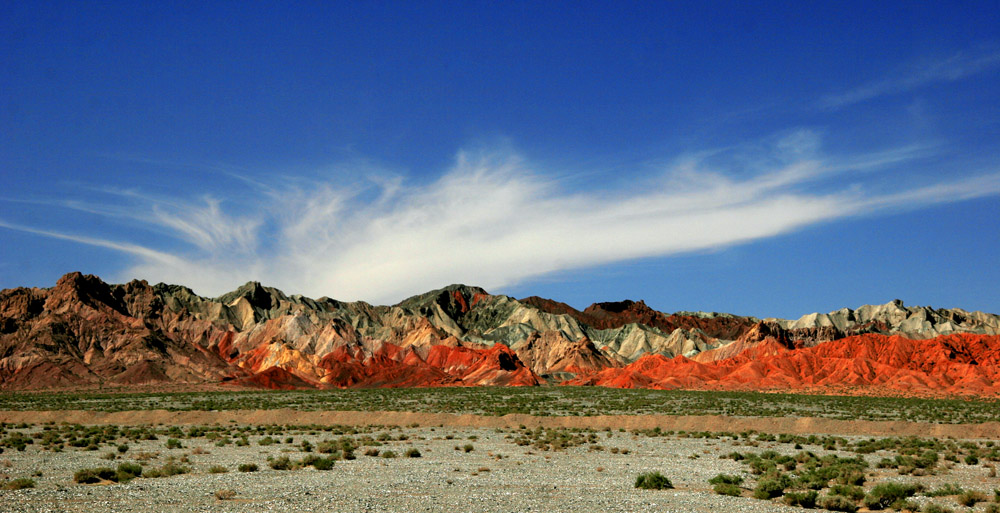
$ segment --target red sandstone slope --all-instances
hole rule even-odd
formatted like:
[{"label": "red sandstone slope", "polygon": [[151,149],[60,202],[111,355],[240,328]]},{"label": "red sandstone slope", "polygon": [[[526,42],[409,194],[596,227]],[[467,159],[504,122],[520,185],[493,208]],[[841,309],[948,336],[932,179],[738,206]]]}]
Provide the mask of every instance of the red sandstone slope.
[{"label": "red sandstone slope", "polygon": [[950,335],[924,340],[913,340],[898,336],[868,334],[853,336],[807,348],[792,349],[772,338],[767,338],[738,354],[724,359],[701,363],[681,357],[670,359],[655,355],[648,355],[621,369],[610,369],[563,383],[569,385],[593,385],[626,388],[680,388],[745,390],[750,389],[787,390],[822,389],[841,392],[860,388],[867,392],[883,392],[922,395],[997,395],[1000,391],[1000,336],[972,335]]},{"label": "red sandstone slope", "polygon": [[[380,343],[371,348],[356,346],[342,346],[322,357],[314,366],[304,366],[301,361],[291,360],[279,365],[262,367],[259,360],[246,369],[251,373],[251,377],[232,381],[233,384],[271,388],[334,387],[367,388],[376,387],[478,386],[485,385],[518,386],[532,386],[540,384],[538,378],[520,362],[510,349],[500,344],[490,348],[472,348],[452,346],[442,344],[423,348],[401,347],[387,343]],[[303,375],[316,377],[320,379],[305,379]]]}]

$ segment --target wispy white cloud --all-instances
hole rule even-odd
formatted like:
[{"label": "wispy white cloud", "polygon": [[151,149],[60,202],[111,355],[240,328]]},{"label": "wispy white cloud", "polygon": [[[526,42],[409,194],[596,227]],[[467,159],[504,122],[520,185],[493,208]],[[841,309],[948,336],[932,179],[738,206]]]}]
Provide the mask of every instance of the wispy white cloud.
[{"label": "wispy white cloud", "polygon": [[67,241],[115,250],[141,258],[144,262],[154,265],[164,265],[174,267],[185,265],[183,260],[169,253],[154,250],[141,245],[104,239],[35,228],[8,222],[0,218],[0,227]]},{"label": "wispy white cloud", "polygon": [[956,81],[1000,66],[1000,50],[993,48],[958,52],[946,58],[918,62],[880,79],[862,85],[844,92],[827,95],[820,100],[820,107],[826,109],[837,109],[887,95],[897,94],[937,83]]},{"label": "wispy white cloud", "polygon": [[114,279],[140,278],[189,285],[202,294],[217,295],[250,280],[258,280],[292,293],[385,303],[450,283],[465,282],[495,289],[549,273],[633,259],[713,249],[771,237],[814,224],[843,218],[1000,194],[1000,173],[881,191],[867,180],[869,170],[911,163],[926,153],[926,148],[908,147],[847,158],[823,156],[816,134],[798,132],[773,142],[761,158],[734,157],[727,166],[716,166],[720,155],[710,152],[684,158],[655,177],[647,177],[631,189],[574,191],[569,180],[550,178],[513,152],[460,153],[452,167],[430,183],[411,185],[402,177],[388,178],[381,171],[371,187],[344,186],[332,181],[291,181],[281,186],[253,177],[255,192],[225,199],[156,198],[132,192],[113,194],[122,204],[100,207],[78,202],[63,205],[117,218],[128,212],[149,228],[170,233],[176,243],[157,248],[0,222],[0,226],[111,249],[132,255],[137,260]]}]

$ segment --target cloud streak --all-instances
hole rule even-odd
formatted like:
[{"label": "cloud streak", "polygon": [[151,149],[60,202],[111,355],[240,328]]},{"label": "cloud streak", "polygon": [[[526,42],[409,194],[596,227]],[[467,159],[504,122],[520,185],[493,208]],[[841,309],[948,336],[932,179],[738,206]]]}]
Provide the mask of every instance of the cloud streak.
[{"label": "cloud streak", "polygon": [[218,295],[252,279],[295,293],[385,303],[450,283],[463,282],[495,289],[552,272],[592,267],[625,260],[709,250],[768,238],[827,221],[1000,194],[1000,172],[943,183],[927,183],[880,192],[865,179],[873,168],[909,163],[923,155],[919,148],[907,147],[839,161],[819,154],[816,138],[799,133],[781,140],[760,161],[731,163],[753,172],[740,175],[715,169],[695,156],[628,189],[571,191],[572,183],[548,178],[514,153],[460,153],[452,167],[430,183],[410,186],[405,180],[380,178],[368,187],[342,186],[326,181],[254,186],[254,193],[221,200],[210,196],[196,199],[154,198],[131,192],[114,194],[123,204],[99,207],[72,201],[62,206],[117,218],[130,215],[149,229],[171,235],[171,249],[158,249],[108,239],[34,228],[0,221],[5,228],[107,248],[131,255],[136,262],[117,277],[123,281],[133,277],[189,285],[201,294]]},{"label": "cloud streak", "polygon": [[989,50],[969,51],[959,52],[943,59],[923,61],[883,78],[840,93],[827,95],[820,100],[820,108],[833,110],[859,103],[883,96],[901,93],[937,83],[953,82],[1000,66],[1000,51],[994,48]]}]

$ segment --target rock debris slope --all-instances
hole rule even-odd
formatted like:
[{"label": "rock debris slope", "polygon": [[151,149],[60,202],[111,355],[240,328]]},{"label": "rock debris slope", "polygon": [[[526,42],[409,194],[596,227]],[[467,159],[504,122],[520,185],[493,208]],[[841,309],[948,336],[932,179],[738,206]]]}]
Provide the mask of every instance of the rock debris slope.
[{"label": "rock debris slope", "polygon": [[597,303],[581,311],[562,303],[533,296],[520,300],[464,285],[454,285],[415,296],[389,307],[291,295],[253,281],[217,298],[201,297],[182,286],[133,281],[122,285],[108,284],[94,276],[70,273],[49,289],[18,288],[0,291],[0,388],[13,389],[143,385],[155,383],[226,383],[238,386],[281,388],[389,387],[568,384],[625,387],[731,389],[802,389],[927,394],[997,394],[1000,317],[986,313],[904,306],[901,301],[804,316],[796,320],[766,319],[702,312],[659,313],[641,301]]}]

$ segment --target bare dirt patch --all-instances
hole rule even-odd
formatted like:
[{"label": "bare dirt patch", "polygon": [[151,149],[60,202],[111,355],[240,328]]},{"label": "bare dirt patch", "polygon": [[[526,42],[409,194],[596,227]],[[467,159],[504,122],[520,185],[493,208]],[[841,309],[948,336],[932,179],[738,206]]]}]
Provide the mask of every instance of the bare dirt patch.
[{"label": "bare dirt patch", "polygon": [[187,425],[236,423],[240,424],[331,425],[439,426],[448,427],[509,428],[520,426],[554,428],[629,429],[652,429],[658,427],[664,430],[689,431],[756,431],[768,433],[850,435],[869,436],[906,436],[968,438],[1000,438],[1000,422],[988,422],[977,424],[939,424],[899,421],[879,421],[845,420],[805,417],[751,418],[719,416],[623,415],[591,416],[538,416],[515,414],[502,416],[384,411],[378,412],[356,411],[300,411],[288,409],[268,410],[194,411],[142,410],[108,412],[74,410],[54,411],[0,411],[0,421],[18,423],[64,422],[88,425],[143,425],[150,424]]}]

